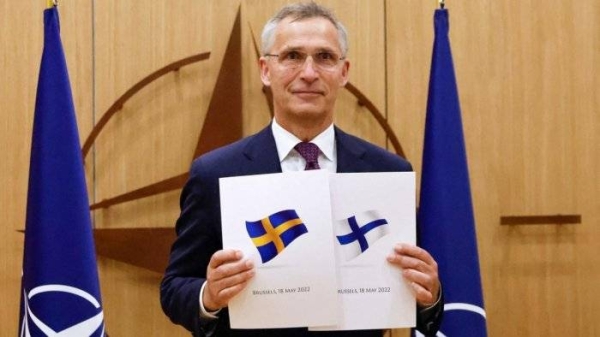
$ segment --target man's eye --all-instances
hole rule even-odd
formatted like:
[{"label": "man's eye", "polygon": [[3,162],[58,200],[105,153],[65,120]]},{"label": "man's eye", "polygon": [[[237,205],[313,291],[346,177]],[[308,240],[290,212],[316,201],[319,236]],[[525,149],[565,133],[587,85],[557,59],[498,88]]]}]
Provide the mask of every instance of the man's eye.
[{"label": "man's eye", "polygon": [[287,60],[298,60],[302,59],[302,57],[301,53],[294,51],[290,51],[292,52],[289,52],[284,55],[284,59]]},{"label": "man's eye", "polygon": [[316,57],[320,60],[332,60],[334,59],[334,55],[328,52],[321,52],[316,55]]}]

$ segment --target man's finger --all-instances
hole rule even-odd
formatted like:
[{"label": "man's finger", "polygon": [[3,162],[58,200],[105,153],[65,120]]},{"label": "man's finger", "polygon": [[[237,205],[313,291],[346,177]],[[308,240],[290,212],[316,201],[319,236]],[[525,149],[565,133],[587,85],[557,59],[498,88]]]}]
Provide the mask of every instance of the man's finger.
[{"label": "man's finger", "polygon": [[435,279],[432,275],[409,269],[406,269],[402,271],[403,276],[409,281],[417,284],[421,286],[427,290],[433,292],[437,281]]},{"label": "man's finger", "polygon": [[241,251],[230,249],[226,249],[224,250],[220,250],[214,253],[211,258],[209,262],[209,268],[216,268],[225,263],[240,260],[243,256]]},{"label": "man's finger", "polygon": [[217,309],[227,306],[230,299],[242,290],[246,285],[249,279],[251,279],[255,273],[253,269],[233,275],[229,277],[215,281],[207,281],[207,291],[205,291],[203,299],[204,305],[216,310]]},{"label": "man's finger", "polygon": [[415,296],[418,303],[422,306],[427,307],[435,303],[435,298],[431,291],[425,288],[421,285],[415,282],[411,282],[411,285],[415,292]]},{"label": "man's finger", "polygon": [[252,269],[246,270],[242,272],[231,275],[225,278],[223,278],[213,283],[208,284],[220,291],[237,285],[246,282],[255,275],[255,271]]},{"label": "man's finger", "polygon": [[425,250],[415,245],[401,243],[394,245],[394,250],[397,254],[410,256],[422,261],[428,264],[433,264],[436,262],[431,255]]},{"label": "man's finger", "polygon": [[212,282],[227,278],[244,272],[253,269],[254,265],[253,261],[247,260],[242,260],[240,261],[236,261],[224,263],[220,265],[214,269],[210,269],[207,273],[207,279]]},{"label": "man's finger", "polygon": [[221,290],[218,295],[222,302],[223,302],[223,306],[226,306],[231,298],[232,298],[240,292],[245,288],[248,282],[248,280],[245,281],[241,283],[238,283],[232,286]]}]

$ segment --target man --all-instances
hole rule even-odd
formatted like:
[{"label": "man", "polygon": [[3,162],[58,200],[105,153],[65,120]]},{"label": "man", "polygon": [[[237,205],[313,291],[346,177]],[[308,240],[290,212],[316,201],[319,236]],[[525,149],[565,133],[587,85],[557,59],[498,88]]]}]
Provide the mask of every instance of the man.
[{"label": "man", "polygon": [[[262,34],[262,56],[259,61],[262,82],[271,88],[273,95],[274,118],[271,124],[257,134],[209,153],[194,161],[188,181],[181,194],[181,213],[176,226],[178,236],[172,248],[170,259],[161,287],[161,301],[163,309],[173,322],[183,325],[195,335],[236,336],[382,336],[382,331],[309,332],[306,328],[287,329],[230,330],[227,309],[228,302],[244,288],[255,272],[251,261],[244,259],[240,251],[222,248],[222,239],[218,179],[223,177],[282,172],[319,168],[335,172],[374,172],[411,171],[410,164],[396,155],[345,133],[333,125],[334,106],[339,91],[348,81],[349,62],[346,57],[348,47],[345,28],[337,20],[330,11],[314,3],[289,5],[281,9],[266,25]],[[428,335],[435,334],[439,326],[443,309],[440,284],[437,273],[437,265],[429,253],[413,245],[398,243],[388,257],[388,262],[403,269],[402,276],[413,286],[418,304],[418,329]],[[309,158],[302,147],[308,147],[318,158]]]}]

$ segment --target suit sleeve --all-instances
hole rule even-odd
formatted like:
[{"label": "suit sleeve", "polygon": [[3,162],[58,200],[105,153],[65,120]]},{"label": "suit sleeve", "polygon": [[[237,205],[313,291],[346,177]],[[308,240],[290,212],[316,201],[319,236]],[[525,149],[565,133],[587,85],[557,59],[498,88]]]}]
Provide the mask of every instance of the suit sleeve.
[{"label": "suit sleeve", "polygon": [[202,161],[196,160],[192,166],[189,179],[182,192],[180,202],[181,212],[176,224],[177,237],[172,246],[168,265],[161,283],[160,293],[162,309],[172,322],[181,325],[190,331],[196,336],[204,336],[215,327],[219,320],[204,319],[200,317],[199,299],[200,289],[206,278],[206,270],[211,257],[217,250],[221,249],[220,218],[218,187],[218,179],[203,171]]},{"label": "suit sleeve", "polygon": [[441,325],[443,315],[444,307],[444,302],[443,291],[441,291],[439,300],[433,307],[422,310],[417,309],[417,324],[416,329],[420,332],[425,336],[436,336],[437,333]]}]

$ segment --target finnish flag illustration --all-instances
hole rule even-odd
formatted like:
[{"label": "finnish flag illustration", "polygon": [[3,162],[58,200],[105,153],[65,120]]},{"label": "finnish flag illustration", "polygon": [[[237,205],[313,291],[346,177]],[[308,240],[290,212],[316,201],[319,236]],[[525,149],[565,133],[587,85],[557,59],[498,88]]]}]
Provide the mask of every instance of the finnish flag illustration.
[{"label": "finnish flag illustration", "polygon": [[386,235],[390,232],[388,222],[380,215],[378,211],[370,210],[358,213],[348,218],[336,221],[335,226],[336,238],[342,249],[342,254],[345,261],[352,260],[369,249],[374,243]]}]

